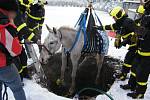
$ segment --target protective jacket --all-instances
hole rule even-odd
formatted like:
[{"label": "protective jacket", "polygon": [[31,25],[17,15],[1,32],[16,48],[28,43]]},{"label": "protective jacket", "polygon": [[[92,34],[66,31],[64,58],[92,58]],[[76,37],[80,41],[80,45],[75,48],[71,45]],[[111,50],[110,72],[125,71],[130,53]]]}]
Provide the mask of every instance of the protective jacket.
[{"label": "protective jacket", "polygon": [[7,12],[1,9],[0,10],[0,67],[3,67],[8,65],[11,64],[13,59],[20,54],[21,54],[22,49],[22,45],[21,47],[19,40],[17,36],[17,31],[16,27],[12,24],[11,24],[9,19],[6,14],[7,14]]}]

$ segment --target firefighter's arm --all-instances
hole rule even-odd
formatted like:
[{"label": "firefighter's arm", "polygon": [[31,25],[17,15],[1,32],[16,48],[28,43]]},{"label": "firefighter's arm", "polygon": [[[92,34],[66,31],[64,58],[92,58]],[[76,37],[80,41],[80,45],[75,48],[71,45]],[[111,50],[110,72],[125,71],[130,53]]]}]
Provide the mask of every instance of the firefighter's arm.
[{"label": "firefighter's arm", "polygon": [[[24,19],[20,13],[18,13],[18,14],[14,22],[15,22],[16,27],[17,25],[18,36],[19,38],[28,39],[30,41],[32,41],[37,42],[38,40],[38,39],[34,33],[30,31],[25,22],[25,17]],[[20,15],[19,16],[19,14],[20,14]]]},{"label": "firefighter's arm", "polygon": [[135,40],[137,34],[135,32],[137,26],[136,25],[134,21],[132,20],[127,20],[124,25],[125,29],[128,30],[128,34],[122,35],[123,41],[123,45],[125,45],[129,43],[129,41],[133,42],[137,42]]},{"label": "firefighter's arm", "polygon": [[[125,36],[120,36],[122,35],[117,34],[115,38],[116,38],[115,41],[115,47],[119,49],[120,48],[123,46],[125,46],[131,42],[135,42],[133,43],[137,42],[134,40],[134,32],[132,33],[130,33]],[[122,38],[122,42],[121,40]]]},{"label": "firefighter's arm", "polygon": [[137,44],[138,38],[137,34],[134,32],[132,32],[126,35],[122,36],[123,42],[122,40],[122,45],[125,46],[126,46],[126,44],[134,43]]},{"label": "firefighter's arm", "polygon": [[94,26],[94,28],[100,30],[105,30],[103,31],[108,30],[113,30],[111,31],[119,30],[119,28],[117,24],[118,23],[116,23],[112,24],[103,26]]},{"label": "firefighter's arm", "polygon": [[23,37],[23,39],[28,39],[26,40],[37,42],[38,40],[38,39],[34,33],[28,29],[27,25],[25,24],[27,23],[23,23],[17,28],[18,34],[19,37]]}]

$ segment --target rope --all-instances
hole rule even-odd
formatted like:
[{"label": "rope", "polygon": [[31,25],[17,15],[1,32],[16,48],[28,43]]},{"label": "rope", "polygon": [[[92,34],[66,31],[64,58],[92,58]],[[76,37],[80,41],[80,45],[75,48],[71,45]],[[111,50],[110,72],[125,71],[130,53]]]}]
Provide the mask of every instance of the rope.
[{"label": "rope", "polygon": [[79,18],[74,27],[77,27],[78,23],[80,22],[83,17],[83,14],[81,14]]},{"label": "rope", "polygon": [[[53,55],[48,49],[45,45],[39,45],[37,46],[42,46],[48,53],[49,55]],[[29,44],[30,45],[31,44],[35,44],[35,42],[28,42],[24,43],[20,43],[23,44]]]},{"label": "rope", "polygon": [[103,26],[98,16],[95,11],[94,9],[94,13],[97,18],[98,21],[101,26]]},{"label": "rope", "polygon": [[91,90],[96,91],[100,93],[104,94],[110,98],[110,100],[114,100],[111,95],[110,95],[103,91],[99,89],[93,88],[85,88],[81,90],[73,97],[77,100],[79,99],[79,95],[83,92],[87,90]]},{"label": "rope", "polygon": [[[9,100],[8,99],[7,87],[6,84],[4,84],[4,88],[5,88],[3,95],[3,100]],[[5,98],[6,96],[6,99]]]},{"label": "rope", "polygon": [[83,48],[87,47],[86,46],[87,41],[86,30],[86,15],[85,14],[83,20],[83,24],[82,28],[83,26],[84,38],[84,47]]},{"label": "rope", "polygon": [[85,14],[87,14],[88,10],[87,12],[88,8],[86,8],[82,13],[79,18],[74,27],[77,27],[77,25],[81,25],[82,24],[82,20],[83,20]]}]

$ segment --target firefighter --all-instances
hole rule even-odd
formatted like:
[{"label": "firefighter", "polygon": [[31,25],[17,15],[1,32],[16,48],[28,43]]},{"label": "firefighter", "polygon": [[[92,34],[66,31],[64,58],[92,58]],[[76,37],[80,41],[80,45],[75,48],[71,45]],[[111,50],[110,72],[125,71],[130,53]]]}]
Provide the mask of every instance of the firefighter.
[{"label": "firefighter", "polygon": [[[25,49],[22,45],[22,51],[20,55],[18,56],[14,62],[16,65],[18,69],[19,75],[20,73],[21,81],[23,82],[23,78],[31,79],[30,75],[28,74],[27,63],[27,58],[28,60],[27,55],[25,51]],[[23,85],[25,84],[21,84]]]},{"label": "firefighter", "polygon": [[140,26],[140,22],[143,15],[145,11],[144,6],[145,5],[140,5],[136,10],[137,15],[138,13],[138,18],[136,19],[135,20],[136,25],[139,26]]},{"label": "firefighter", "polygon": [[[140,97],[140,99],[144,98],[144,95],[146,91],[147,87],[147,83],[150,72],[150,66],[149,68],[150,62],[149,63],[150,57],[150,42],[149,44],[150,40],[150,1],[147,1],[144,6],[145,10],[144,14],[141,19],[141,26],[140,26],[142,30],[139,34],[138,45],[138,49],[137,53],[136,58],[133,64],[133,67],[135,67],[135,71],[133,72],[136,72],[132,74],[134,74],[134,77],[132,77],[132,82],[128,82],[128,84],[126,85],[124,85],[124,87],[127,86],[129,87],[127,88],[132,90],[134,88],[136,89],[132,92],[127,94],[129,96],[135,99],[139,99]],[[125,89],[127,89],[126,87]]]},{"label": "firefighter", "polygon": [[[41,41],[42,27],[44,22],[45,16],[45,12],[44,3],[46,3],[42,0],[35,0],[34,3],[32,3],[28,11],[27,12],[27,26],[29,27],[30,31],[34,32],[38,37]],[[40,45],[39,47],[39,51],[41,51],[42,47]]]},{"label": "firefighter", "polygon": [[[135,76],[136,66],[134,66],[135,61],[134,60],[132,60],[133,63],[132,63],[133,65],[132,66],[134,66],[134,67],[131,68],[131,74],[130,74],[130,77],[127,85],[120,85],[121,88],[125,89],[126,91],[127,89],[131,89],[133,91],[135,90],[135,83],[136,81],[135,81],[135,77],[136,75]],[[140,27],[141,19],[143,14],[144,14],[144,11],[145,11],[144,6],[142,4],[137,8],[136,13],[138,13],[138,19],[135,20],[135,23],[137,27],[135,28]],[[138,37],[137,34],[136,34],[136,37],[134,37],[135,41],[138,41]],[[138,31],[137,30],[135,30],[136,31],[136,33],[138,33]],[[128,84],[130,84],[129,86]],[[135,57],[137,57],[135,56]],[[136,55],[136,54],[135,55]],[[129,70],[130,70],[130,69]],[[129,71],[128,71],[129,72]]]},{"label": "firefighter", "polygon": [[[111,24],[113,25],[99,26],[95,26],[96,29],[103,30],[111,30],[115,31],[116,29],[116,34],[117,34],[116,36],[115,43],[114,43],[116,48],[121,48],[121,46],[126,46],[128,44],[129,46],[128,51],[125,57],[124,63],[122,67],[122,71],[120,72],[123,72],[116,77],[120,79],[121,80],[125,80],[127,75],[129,72],[132,66],[133,59],[135,58],[135,52],[137,48],[136,47],[136,39],[134,39],[136,35],[134,32],[135,32],[135,24],[133,20],[127,17],[129,16],[125,13],[125,12],[123,8],[119,7],[117,7],[113,8],[110,12],[110,16],[112,16],[116,22],[117,23]],[[123,42],[122,40],[123,38]]]},{"label": "firefighter", "polygon": [[[129,84],[124,85],[120,85],[120,89],[121,88],[125,90],[131,89],[129,90],[134,91],[136,87],[136,66],[137,68],[136,63],[137,61],[135,60],[137,59],[133,60],[131,71],[130,77],[128,83]],[[135,20],[136,26],[139,27],[141,26],[141,20],[144,13],[145,12],[144,5],[140,5],[137,9],[136,12],[137,14],[138,12],[139,18]],[[138,42],[138,35],[136,38]],[[140,33],[137,31],[136,29],[136,33]],[[136,56],[135,57],[136,59]]]},{"label": "firefighter", "polygon": [[[29,42],[32,41],[38,44],[40,44],[40,39],[38,39],[38,38],[35,34],[34,32],[30,31],[26,23],[26,16],[27,16],[26,12],[30,7],[30,5],[34,2],[31,0],[19,0],[19,12],[18,10],[17,15],[14,21],[14,24],[17,26],[18,36],[20,40],[20,41],[24,40]],[[28,74],[27,63],[27,56],[24,48],[20,56],[19,55],[19,59],[16,61],[16,65],[18,69],[22,79],[24,78],[22,77],[29,78],[30,78]],[[27,53],[29,52],[28,48],[30,48],[25,44],[26,49]]]},{"label": "firefighter", "polygon": [[[136,63],[137,62],[136,59],[135,59],[132,64],[134,64],[132,66],[134,67],[131,68],[131,72],[130,77],[128,83],[129,84],[124,85],[120,85],[120,89],[121,88],[125,90],[131,89],[129,90],[134,91],[136,87],[136,66],[137,68]],[[136,26],[139,27],[141,26],[141,20],[144,13],[145,12],[144,5],[141,4],[137,9],[136,12],[137,14],[138,12],[139,18],[135,20]],[[140,33],[137,31],[136,29],[136,33]],[[138,36],[137,39],[138,41]]]},{"label": "firefighter", "polygon": [[11,89],[13,93],[15,100],[26,100],[25,94],[22,86],[20,77],[19,76],[18,71],[15,65],[14,64],[15,59],[16,61],[17,55],[18,57],[21,53],[22,49],[21,43],[20,45],[19,40],[17,37],[17,32],[18,34],[16,27],[13,23],[13,19],[15,18],[16,14],[17,11],[18,13],[18,4],[16,0],[0,0],[0,100],[2,100],[2,83],[3,83]]}]

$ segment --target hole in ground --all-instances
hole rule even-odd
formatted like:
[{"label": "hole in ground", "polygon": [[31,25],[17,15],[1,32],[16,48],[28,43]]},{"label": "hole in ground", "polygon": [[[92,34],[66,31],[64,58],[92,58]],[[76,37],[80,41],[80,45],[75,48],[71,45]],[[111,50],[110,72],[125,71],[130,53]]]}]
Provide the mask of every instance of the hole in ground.
[{"label": "hole in ground", "polygon": [[[106,92],[110,89],[115,80],[114,76],[114,72],[115,74],[116,70],[120,70],[121,63],[120,63],[121,61],[117,59],[111,58],[113,57],[106,56],[104,60],[103,66],[101,72],[99,80],[99,84],[97,85],[95,85],[95,80],[97,72],[96,60],[92,58],[87,59],[87,61],[83,63],[81,67],[78,69],[76,79],[76,88],[75,93],[77,93],[78,92],[84,88],[94,88],[99,89]],[[71,81],[71,77],[72,65],[70,59],[69,62],[69,67],[66,68],[65,75],[65,84],[62,86],[58,86],[56,83],[57,79],[61,78],[60,77],[61,61],[61,53],[57,53],[59,54],[54,55],[49,61],[46,65],[42,65],[45,73],[47,77],[47,80],[44,80],[45,87],[50,91],[58,95],[62,96],[66,96],[70,87]],[[99,95],[99,93],[91,90],[88,90],[80,94],[80,96],[84,96],[93,97]],[[74,96],[73,94],[72,96]]]}]

